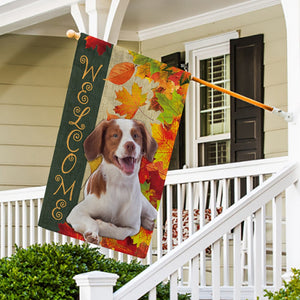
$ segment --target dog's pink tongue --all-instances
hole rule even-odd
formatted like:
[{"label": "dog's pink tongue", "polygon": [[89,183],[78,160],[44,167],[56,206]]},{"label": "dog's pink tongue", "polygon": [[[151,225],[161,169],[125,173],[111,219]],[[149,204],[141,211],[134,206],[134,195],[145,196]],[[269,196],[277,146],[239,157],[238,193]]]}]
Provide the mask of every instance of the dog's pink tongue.
[{"label": "dog's pink tongue", "polygon": [[120,159],[120,164],[123,171],[124,172],[128,175],[132,174],[134,170],[134,159],[130,157],[125,157],[127,158]]}]

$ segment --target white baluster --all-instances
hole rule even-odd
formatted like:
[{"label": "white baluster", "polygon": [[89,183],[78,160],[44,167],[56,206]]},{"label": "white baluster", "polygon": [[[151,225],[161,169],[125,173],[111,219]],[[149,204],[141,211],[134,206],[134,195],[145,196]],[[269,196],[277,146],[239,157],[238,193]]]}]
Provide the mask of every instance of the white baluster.
[{"label": "white baluster", "polygon": [[190,282],[191,290],[191,300],[199,300],[199,255],[198,255],[192,259],[191,262],[191,278]]},{"label": "white baluster", "polygon": [[256,212],[255,216],[255,220],[254,239],[254,250],[255,248],[254,255],[254,299],[258,298],[256,297],[262,298],[263,296],[262,273],[262,266],[263,256],[261,244],[262,238],[262,210],[260,209]]},{"label": "white baluster", "polygon": [[156,296],[156,287],[155,287],[149,291],[148,299],[151,300],[156,300],[157,299]]},{"label": "white baluster", "polygon": [[5,257],[5,218],[6,220],[5,215],[6,215],[5,211],[5,207],[4,202],[1,202],[0,209],[1,207],[1,218],[0,222],[1,226],[1,246],[0,244],[1,252],[0,250],[1,258],[4,257]]},{"label": "white baluster", "polygon": [[167,250],[169,253],[172,249],[172,187],[171,185],[167,185],[166,190],[166,202],[167,208]]},{"label": "white baluster", "polygon": [[[254,251],[253,246],[253,222],[252,215],[247,218],[246,226],[247,226],[246,230],[247,238],[247,248],[248,274],[248,284],[253,286],[254,282],[254,273],[253,275],[254,261],[253,263],[254,258],[253,251]],[[251,176],[247,176],[246,185],[247,195],[253,188],[253,179]]]},{"label": "white baluster", "polygon": [[221,296],[220,293],[220,241],[216,241],[212,246],[212,279],[213,299],[215,300],[219,300]]},{"label": "white baluster", "polygon": [[234,291],[233,298],[235,300],[240,300],[241,298],[241,292],[242,276],[241,272],[243,271],[241,265],[241,225],[239,225],[235,227],[233,235],[233,253],[234,281],[233,286],[234,284],[233,293]]},{"label": "white baluster", "polygon": [[27,237],[27,229],[28,231],[27,224],[27,205],[26,200],[23,200],[22,203],[22,246],[23,248],[27,248],[28,244]]},{"label": "white baluster", "polygon": [[[229,242],[228,233],[226,233],[223,237],[223,259],[224,263],[223,270],[224,282],[224,286],[229,286]],[[223,208],[223,212],[224,210],[225,212],[229,205],[228,202],[228,190],[227,181],[226,179],[222,179],[222,203],[220,204]]]},{"label": "white baluster", "polygon": [[15,201],[15,244],[18,246],[20,246],[20,212],[19,201]]},{"label": "white baluster", "polygon": [[35,242],[35,215],[34,200],[32,199],[30,199],[30,245],[34,244]]},{"label": "white baluster", "polygon": [[[205,206],[206,200],[204,183],[205,182],[201,181],[199,183],[199,198],[200,204],[199,202],[200,216],[200,228],[204,228],[203,227],[205,224]],[[205,250],[200,252],[200,280],[201,286],[205,286],[206,284],[206,252]]]},{"label": "white baluster", "polygon": [[[180,184],[177,184],[177,211],[178,221],[177,234],[178,244],[181,244],[182,240],[183,240],[182,235],[182,212],[183,208],[182,205],[183,201],[182,197],[183,197],[181,186]],[[179,284],[182,285],[183,285],[183,267],[182,267],[178,270],[179,280]]]},{"label": "white baluster", "polygon": [[170,280],[170,295],[169,299],[172,300],[176,300],[178,299],[177,288],[177,271],[172,274],[171,273]]},{"label": "white baluster", "polygon": [[12,228],[12,202],[9,201],[7,204],[7,256],[11,256],[12,254],[13,241]]},{"label": "white baluster", "polygon": [[162,199],[161,202],[158,212],[157,221],[157,259],[161,258],[162,256],[162,230],[163,232],[162,223],[162,214],[163,210]]},{"label": "white baluster", "polygon": [[[277,290],[281,287],[282,263],[281,257],[282,255],[282,196],[280,193],[276,198],[272,200],[273,218],[273,253],[273,277],[274,289]],[[299,231],[297,230],[295,229],[295,231]]]},{"label": "white baluster", "polygon": [[[44,240],[43,239],[43,231],[42,227],[38,226],[38,244],[43,244]],[[38,216],[40,216],[41,209],[42,205],[42,199],[40,198],[38,198]]]}]

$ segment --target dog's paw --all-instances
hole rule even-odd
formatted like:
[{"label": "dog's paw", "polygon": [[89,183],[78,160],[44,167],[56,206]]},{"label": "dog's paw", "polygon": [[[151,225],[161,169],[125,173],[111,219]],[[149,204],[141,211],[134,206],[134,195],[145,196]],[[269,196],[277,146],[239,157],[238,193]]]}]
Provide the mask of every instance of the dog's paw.
[{"label": "dog's paw", "polygon": [[146,230],[153,231],[154,229],[155,224],[155,220],[153,220],[149,218],[143,218],[141,223],[142,227],[146,229]]},{"label": "dog's paw", "polygon": [[101,239],[98,235],[98,234],[91,232],[86,232],[84,235],[85,240],[89,243],[90,243],[94,244],[99,245],[101,241]]}]

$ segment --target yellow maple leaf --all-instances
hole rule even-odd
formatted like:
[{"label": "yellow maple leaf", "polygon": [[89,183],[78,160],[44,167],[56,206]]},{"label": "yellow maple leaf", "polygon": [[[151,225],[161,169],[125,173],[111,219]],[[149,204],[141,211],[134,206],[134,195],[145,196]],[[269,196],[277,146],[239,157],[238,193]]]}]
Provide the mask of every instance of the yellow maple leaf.
[{"label": "yellow maple leaf", "polygon": [[179,125],[179,121],[178,119],[174,119],[172,123],[167,127],[161,124],[151,124],[152,128],[152,135],[158,144],[158,148],[156,153],[155,156],[155,160],[158,161],[162,161],[163,163],[163,169],[167,169],[169,165],[169,162],[171,157],[176,136]]},{"label": "yellow maple leaf", "polygon": [[136,244],[138,248],[139,247],[141,243],[145,243],[148,247],[149,246],[151,242],[152,232],[141,227],[139,233],[131,237],[133,241],[133,244]]},{"label": "yellow maple leaf", "polygon": [[147,98],[147,94],[142,94],[142,87],[139,87],[137,83],[133,83],[132,88],[132,94],[129,93],[127,89],[123,87],[124,88],[120,91],[116,91],[116,100],[120,101],[122,104],[115,107],[114,111],[123,117],[124,114],[126,119],[132,119],[136,113],[139,108],[140,107],[144,105]]},{"label": "yellow maple leaf", "polygon": [[99,157],[92,161],[88,161],[91,171],[91,173],[92,173],[98,168],[102,161],[102,156],[99,156]]}]

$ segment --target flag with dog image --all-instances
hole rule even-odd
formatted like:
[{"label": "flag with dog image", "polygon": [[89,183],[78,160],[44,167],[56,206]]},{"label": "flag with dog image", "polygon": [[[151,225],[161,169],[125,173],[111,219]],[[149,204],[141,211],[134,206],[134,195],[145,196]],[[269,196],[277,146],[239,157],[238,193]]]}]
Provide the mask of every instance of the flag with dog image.
[{"label": "flag with dog image", "polygon": [[146,257],[154,229],[165,180],[191,77],[189,73],[147,57],[82,33],[78,42],[74,60],[61,123],[58,134],[39,222],[38,226],[72,237],[124,253],[142,258]]}]

